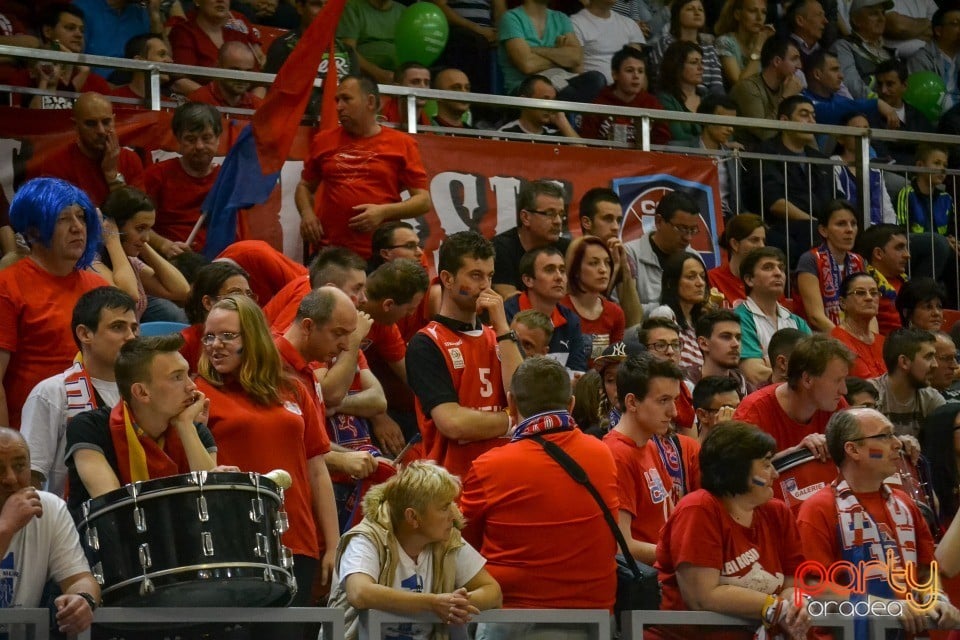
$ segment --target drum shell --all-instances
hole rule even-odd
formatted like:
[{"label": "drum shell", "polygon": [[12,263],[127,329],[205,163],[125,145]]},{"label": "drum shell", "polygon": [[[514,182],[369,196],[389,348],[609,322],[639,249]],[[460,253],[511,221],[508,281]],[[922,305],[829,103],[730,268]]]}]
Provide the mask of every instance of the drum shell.
[{"label": "drum shell", "polygon": [[[241,473],[208,473],[201,489],[193,473],[138,483],[136,500],[127,486],[90,501],[85,507],[86,516],[79,526],[80,537],[91,566],[103,579],[102,597],[105,604],[116,606],[268,606],[287,604],[295,591],[292,569],[282,569],[278,515],[282,508],[281,493],[275,484],[262,476],[257,478],[258,488],[250,475]],[[155,588],[154,592],[142,593],[145,573]],[[259,523],[253,519],[254,503],[259,498],[261,506]],[[141,562],[144,547],[149,557],[149,566],[145,568]],[[138,528],[134,513],[142,509],[142,527]],[[206,521],[201,512],[200,496],[206,501]],[[91,544],[91,529],[95,531],[96,545]]]},{"label": "drum shell", "polygon": [[836,465],[830,460],[823,462],[817,459],[812,452],[806,449],[801,449],[774,460],[773,464],[779,475],[773,487],[775,497],[784,501],[795,515],[804,501],[823,488],[829,485],[839,474]]}]

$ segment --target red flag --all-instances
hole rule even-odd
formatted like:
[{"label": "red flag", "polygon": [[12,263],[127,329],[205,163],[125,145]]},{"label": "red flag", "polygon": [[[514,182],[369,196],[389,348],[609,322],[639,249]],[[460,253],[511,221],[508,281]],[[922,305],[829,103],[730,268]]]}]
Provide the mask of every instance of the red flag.
[{"label": "red flag", "polygon": [[265,175],[280,171],[287,158],[310,97],[317,72],[325,52],[329,52],[327,73],[323,83],[322,117],[321,124],[326,128],[337,124],[334,99],[337,83],[335,51],[335,34],[346,0],[329,0],[302,35],[299,41],[278,73],[263,102],[253,116],[252,127],[261,168]]}]

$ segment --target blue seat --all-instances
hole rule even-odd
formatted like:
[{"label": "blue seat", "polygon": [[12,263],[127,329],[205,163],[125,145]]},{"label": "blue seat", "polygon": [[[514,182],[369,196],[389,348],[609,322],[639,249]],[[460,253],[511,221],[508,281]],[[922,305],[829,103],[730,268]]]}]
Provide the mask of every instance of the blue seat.
[{"label": "blue seat", "polygon": [[147,322],[140,325],[140,336],[147,337],[163,335],[175,333],[179,333],[190,325],[184,323],[164,321],[157,321],[155,322]]}]

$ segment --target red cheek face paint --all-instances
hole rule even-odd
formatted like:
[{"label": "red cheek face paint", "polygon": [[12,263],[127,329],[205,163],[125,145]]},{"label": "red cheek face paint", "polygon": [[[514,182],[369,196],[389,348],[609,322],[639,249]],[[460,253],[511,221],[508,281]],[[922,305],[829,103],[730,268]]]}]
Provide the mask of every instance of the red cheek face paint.
[{"label": "red cheek face paint", "polygon": [[458,293],[462,296],[468,296],[469,294],[468,290],[465,288],[461,287]]},{"label": "red cheek face paint", "polygon": [[868,448],[868,456],[873,459],[881,459],[884,457],[884,453],[882,449]]}]

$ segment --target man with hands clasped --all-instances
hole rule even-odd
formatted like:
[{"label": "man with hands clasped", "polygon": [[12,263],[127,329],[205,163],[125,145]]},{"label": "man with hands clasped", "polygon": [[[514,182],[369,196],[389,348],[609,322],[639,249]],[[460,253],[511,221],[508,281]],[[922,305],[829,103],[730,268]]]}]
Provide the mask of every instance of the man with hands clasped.
[{"label": "man with hands clasped", "polygon": [[46,580],[55,580],[63,593],[54,600],[58,630],[70,636],[89,629],[100,595],[99,585],[92,575],[80,544],[78,533],[63,501],[52,494],[34,489],[31,485],[30,457],[27,445],[20,433],[0,426],[0,552],[3,556],[0,568],[0,608],[39,607]]}]

